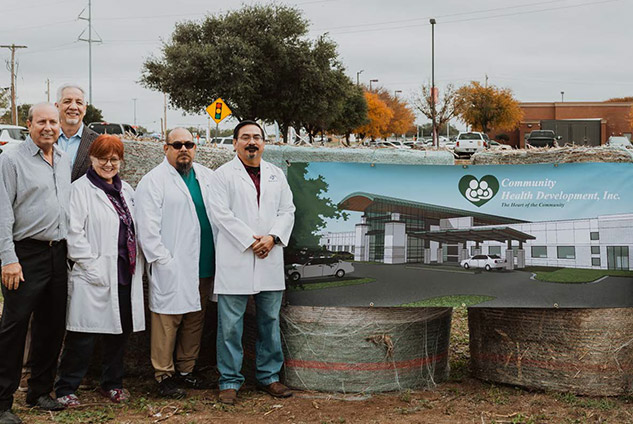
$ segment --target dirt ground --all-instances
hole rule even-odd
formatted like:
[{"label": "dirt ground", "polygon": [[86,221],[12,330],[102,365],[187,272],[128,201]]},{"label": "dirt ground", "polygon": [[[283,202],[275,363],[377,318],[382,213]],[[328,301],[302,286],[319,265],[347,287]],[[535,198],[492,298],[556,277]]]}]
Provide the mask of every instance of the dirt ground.
[{"label": "dirt ground", "polygon": [[217,402],[217,390],[189,391],[189,398],[180,401],[164,400],[157,396],[154,383],[146,378],[133,378],[125,381],[133,399],[126,405],[114,405],[105,401],[94,391],[89,389],[78,393],[83,403],[80,408],[54,413],[47,413],[27,408],[22,393],[17,393],[14,409],[26,423],[170,423],[312,423],[325,424],[348,423],[615,423],[633,423],[633,396],[606,398],[582,397],[567,393],[547,393],[483,382],[470,377],[468,367],[469,358],[467,316],[465,308],[457,308],[454,313],[451,336],[450,379],[432,389],[378,394],[337,394],[313,392],[296,392],[293,398],[278,400],[247,386],[240,391],[237,405],[228,407]]}]

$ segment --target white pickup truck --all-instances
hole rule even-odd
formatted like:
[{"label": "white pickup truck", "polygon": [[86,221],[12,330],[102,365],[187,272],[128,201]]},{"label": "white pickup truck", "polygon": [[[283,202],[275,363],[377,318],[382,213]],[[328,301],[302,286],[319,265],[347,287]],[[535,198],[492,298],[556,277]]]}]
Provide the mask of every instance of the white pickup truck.
[{"label": "white pickup truck", "polygon": [[486,149],[489,139],[487,135],[483,133],[479,132],[460,132],[457,137],[454,150],[455,154],[466,154],[471,155],[479,151]]}]

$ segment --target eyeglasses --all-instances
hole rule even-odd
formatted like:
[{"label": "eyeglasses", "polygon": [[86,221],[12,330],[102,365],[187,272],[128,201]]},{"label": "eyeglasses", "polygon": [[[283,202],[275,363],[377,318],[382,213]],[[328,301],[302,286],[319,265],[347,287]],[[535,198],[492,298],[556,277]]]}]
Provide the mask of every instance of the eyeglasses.
[{"label": "eyeglasses", "polygon": [[250,135],[244,134],[239,137],[239,140],[242,141],[247,142],[251,140],[251,139],[257,142],[261,141],[263,139],[261,135]]},{"label": "eyeglasses", "polygon": [[193,142],[174,142],[172,143],[166,143],[167,145],[172,147],[177,150],[181,150],[183,146],[188,150],[194,148],[196,144]]},{"label": "eyeglasses", "polygon": [[121,160],[117,158],[97,158],[98,163],[102,166],[105,166],[109,161],[112,166],[117,166],[120,164]]}]

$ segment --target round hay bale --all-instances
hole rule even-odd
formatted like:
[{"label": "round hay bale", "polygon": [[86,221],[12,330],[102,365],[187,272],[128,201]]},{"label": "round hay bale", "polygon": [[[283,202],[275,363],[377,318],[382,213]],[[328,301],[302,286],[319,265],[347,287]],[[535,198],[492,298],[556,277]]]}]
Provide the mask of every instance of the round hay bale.
[{"label": "round hay bale", "polygon": [[429,387],[444,380],[448,374],[448,350],[452,308],[381,308],[288,306],[282,309],[281,324],[285,359],[284,370],[284,381],[290,387],[298,389],[345,392],[377,392]]},{"label": "round hay bale", "polygon": [[591,309],[469,308],[468,315],[470,342],[471,365],[474,376],[484,380],[546,390],[572,392],[577,394],[601,396],[630,394],[633,390],[633,308]]}]

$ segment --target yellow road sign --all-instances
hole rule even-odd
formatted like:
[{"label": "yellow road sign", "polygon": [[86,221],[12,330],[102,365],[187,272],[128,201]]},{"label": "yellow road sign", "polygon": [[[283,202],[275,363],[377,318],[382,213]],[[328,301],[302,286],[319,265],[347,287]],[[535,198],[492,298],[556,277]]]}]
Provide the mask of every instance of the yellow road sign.
[{"label": "yellow road sign", "polygon": [[207,112],[214,121],[219,124],[223,120],[227,117],[233,113],[228,106],[224,102],[221,98],[218,98],[210,105],[206,109]]}]

